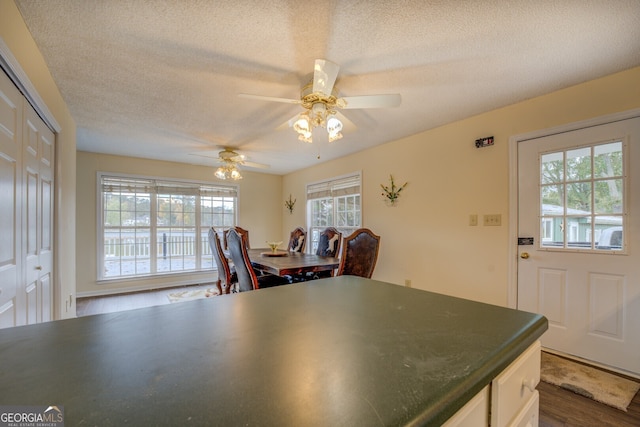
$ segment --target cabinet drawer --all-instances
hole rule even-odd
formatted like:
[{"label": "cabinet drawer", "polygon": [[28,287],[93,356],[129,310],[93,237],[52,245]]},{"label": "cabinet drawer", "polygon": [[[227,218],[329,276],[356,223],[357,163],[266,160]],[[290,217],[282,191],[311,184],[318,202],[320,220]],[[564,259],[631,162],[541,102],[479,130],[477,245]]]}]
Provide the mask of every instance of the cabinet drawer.
[{"label": "cabinet drawer", "polygon": [[482,390],[468,402],[449,419],[444,423],[442,427],[484,427],[488,426],[489,420],[488,407],[489,409],[489,386],[487,386]]},{"label": "cabinet drawer", "polygon": [[513,425],[515,419],[537,393],[535,389],[540,379],[541,347],[540,342],[538,340],[531,346],[499,375],[492,381],[491,416],[491,426],[498,427]]},{"label": "cabinet drawer", "polygon": [[514,427],[538,427],[539,423],[539,392],[536,390],[531,398],[527,403],[520,413],[516,415],[516,417],[510,425]]}]

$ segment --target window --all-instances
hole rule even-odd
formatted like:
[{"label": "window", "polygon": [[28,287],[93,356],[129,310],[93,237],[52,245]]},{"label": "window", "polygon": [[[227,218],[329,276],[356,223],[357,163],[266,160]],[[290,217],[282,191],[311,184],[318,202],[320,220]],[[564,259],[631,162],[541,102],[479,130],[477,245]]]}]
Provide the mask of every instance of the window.
[{"label": "window", "polygon": [[586,250],[624,251],[624,240],[625,198],[626,180],[624,168],[624,155],[627,145],[618,140],[616,141],[585,146],[542,154],[540,160],[540,186],[541,214],[540,218],[541,247]]},{"label": "window", "polygon": [[308,242],[307,249],[312,253],[316,252],[320,234],[326,228],[331,226],[337,228],[345,237],[361,227],[362,220],[361,209],[361,176],[359,172],[351,175],[334,178],[329,180],[307,185]]},{"label": "window", "polygon": [[235,225],[237,206],[237,187],[231,186],[130,177],[101,175],[99,181],[101,198],[99,211],[101,215],[99,237],[100,254],[98,280],[105,280],[118,278],[213,269],[214,263],[208,241],[208,231],[210,227],[228,228]]}]

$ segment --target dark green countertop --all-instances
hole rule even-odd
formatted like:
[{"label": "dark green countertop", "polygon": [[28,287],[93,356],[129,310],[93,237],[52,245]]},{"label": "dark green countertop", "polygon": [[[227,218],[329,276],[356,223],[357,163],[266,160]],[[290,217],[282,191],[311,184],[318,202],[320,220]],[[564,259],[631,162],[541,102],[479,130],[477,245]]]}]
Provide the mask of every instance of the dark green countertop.
[{"label": "dark green countertop", "polygon": [[66,426],[186,426],[193,425],[248,426],[336,426],[441,425],[547,330],[547,320],[542,316],[380,282],[346,276],[195,301],[0,330],[0,405],[64,405]]}]

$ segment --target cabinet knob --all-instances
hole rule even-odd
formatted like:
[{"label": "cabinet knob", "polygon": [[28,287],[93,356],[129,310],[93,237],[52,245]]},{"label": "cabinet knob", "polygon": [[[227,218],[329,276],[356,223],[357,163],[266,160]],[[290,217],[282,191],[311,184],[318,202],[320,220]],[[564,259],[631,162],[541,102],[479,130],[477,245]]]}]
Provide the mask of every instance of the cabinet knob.
[{"label": "cabinet knob", "polygon": [[522,384],[523,387],[529,389],[532,393],[535,389],[536,385],[536,383],[534,379],[525,379],[527,378],[523,379]]}]

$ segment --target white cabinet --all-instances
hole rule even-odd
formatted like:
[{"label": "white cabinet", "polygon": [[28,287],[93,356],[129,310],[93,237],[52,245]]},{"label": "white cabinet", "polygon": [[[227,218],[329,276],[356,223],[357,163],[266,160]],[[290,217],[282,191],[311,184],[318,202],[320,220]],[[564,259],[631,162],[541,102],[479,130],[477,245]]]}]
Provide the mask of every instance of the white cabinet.
[{"label": "white cabinet", "polygon": [[489,413],[490,387],[487,386],[475,396],[448,420],[443,425],[443,427],[464,427],[489,426]]},{"label": "white cabinet", "polygon": [[536,387],[540,381],[541,349],[540,341],[537,341],[531,346],[500,374],[492,381],[491,400],[491,427],[528,425],[525,423],[520,425],[520,420],[535,407],[537,412],[539,396]]},{"label": "white cabinet", "polygon": [[540,379],[541,347],[540,342],[536,341],[492,381],[491,385],[486,387],[472,399],[443,425],[447,427],[490,427],[537,427],[539,418],[539,394],[536,387]]}]

